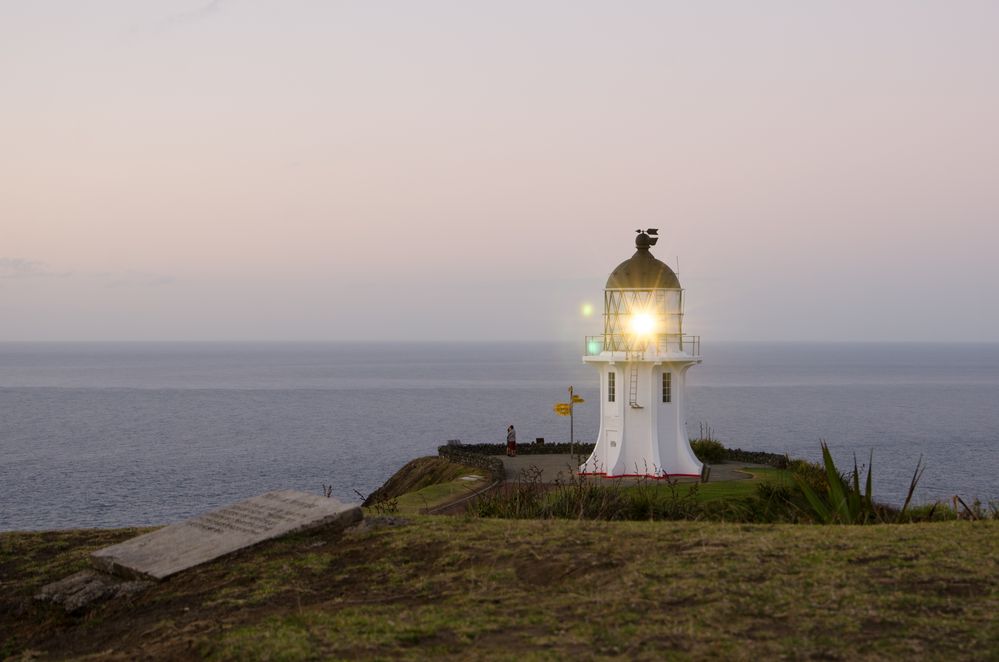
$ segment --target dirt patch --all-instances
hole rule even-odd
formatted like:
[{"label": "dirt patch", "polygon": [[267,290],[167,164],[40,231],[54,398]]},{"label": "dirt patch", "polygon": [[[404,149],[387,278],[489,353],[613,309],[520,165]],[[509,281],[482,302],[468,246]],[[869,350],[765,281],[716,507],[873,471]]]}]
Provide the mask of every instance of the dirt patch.
[{"label": "dirt patch", "polygon": [[925,593],[936,595],[942,597],[948,597],[969,598],[989,595],[996,588],[992,582],[975,581],[941,577],[935,578],[912,580],[902,580],[898,582],[900,588],[908,592]]},{"label": "dirt patch", "polygon": [[547,559],[542,560],[532,559],[516,561],[514,568],[516,576],[519,581],[529,586],[547,587],[558,583],[577,572],[578,568],[574,564]]},{"label": "dirt patch", "polygon": [[870,635],[880,636],[889,633],[894,633],[899,631],[903,628],[902,624],[897,621],[890,619],[877,617],[861,619],[860,626],[861,631]]}]

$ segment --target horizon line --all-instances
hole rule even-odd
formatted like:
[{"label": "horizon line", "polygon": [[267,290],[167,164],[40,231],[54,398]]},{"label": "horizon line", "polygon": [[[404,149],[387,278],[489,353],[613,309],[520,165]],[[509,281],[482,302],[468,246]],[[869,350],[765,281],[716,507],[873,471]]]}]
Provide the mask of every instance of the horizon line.
[{"label": "horizon line", "polygon": [[[492,339],[488,338],[472,339],[346,339],[341,338],[283,339],[264,338],[258,339],[186,339],[0,339],[0,344],[192,344],[463,344],[527,344],[532,343],[575,344],[576,340],[544,338],[540,339]],[[999,344],[999,339],[812,339],[752,339],[718,338],[708,343],[785,344],[915,344],[951,345],[956,344]]]}]

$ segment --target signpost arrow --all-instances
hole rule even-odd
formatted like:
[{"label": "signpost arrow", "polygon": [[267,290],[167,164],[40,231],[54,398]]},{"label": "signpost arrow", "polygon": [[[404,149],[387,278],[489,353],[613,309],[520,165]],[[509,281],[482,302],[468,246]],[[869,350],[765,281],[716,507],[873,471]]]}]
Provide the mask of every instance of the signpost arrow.
[{"label": "signpost arrow", "polygon": [[574,421],[573,412],[575,404],[581,404],[585,402],[583,398],[574,394],[572,386],[568,386],[568,393],[569,397],[568,402],[562,403],[557,403],[553,406],[553,410],[557,415],[570,417],[570,454],[574,454]]}]

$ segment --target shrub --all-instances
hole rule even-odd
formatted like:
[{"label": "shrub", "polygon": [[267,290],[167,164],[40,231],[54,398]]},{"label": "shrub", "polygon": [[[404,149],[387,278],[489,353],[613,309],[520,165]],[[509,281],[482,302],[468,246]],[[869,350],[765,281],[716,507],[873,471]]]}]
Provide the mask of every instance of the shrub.
[{"label": "shrub", "polygon": [[697,501],[698,484],[694,483],[681,488],[676,480],[655,481],[643,479],[634,484],[623,484],[618,481],[607,482],[574,474],[565,482],[559,481],[551,485],[542,484],[540,471],[534,468],[523,471],[517,482],[502,489],[474,500],[466,508],[471,516],[517,519],[537,518],[544,519],[629,520],[698,519],[702,516],[701,504]]},{"label": "shrub", "polygon": [[746,451],[739,448],[725,448],[725,460],[732,462],[742,462],[767,465],[782,469],[787,468],[789,460],[787,455],[761,451]]},{"label": "shrub", "polygon": [[[641,479],[636,482],[608,481],[581,476],[571,472],[568,481],[547,485],[542,482],[540,469],[525,470],[517,482],[469,502],[467,510],[471,516],[520,519],[655,520],[704,520],[755,523],[895,523],[949,519],[999,519],[999,503],[982,504],[976,501],[970,507],[956,496],[953,508],[940,504],[910,509],[912,496],[922,472],[921,458],[913,475],[906,500],[901,509],[876,503],[872,499],[872,471],[868,464],[865,485],[861,486],[861,472],[855,460],[853,471],[843,474],[838,471],[827,446],[822,442],[823,466],[802,460],[786,460],[788,473],[759,484],[751,496],[698,502],[699,484],[681,484],[673,479],[658,480]],[[713,439],[700,439],[718,445]]]},{"label": "shrub", "polygon": [[614,520],[627,519],[627,504],[620,489],[615,485],[600,485],[588,480],[582,480],[573,485],[556,486],[551,492],[541,510],[545,518],[601,520]]},{"label": "shrub", "polygon": [[926,522],[945,521],[959,519],[958,512],[945,504],[938,502],[932,503],[910,508],[904,521],[911,522]]},{"label": "shrub", "polygon": [[989,501],[986,506],[977,498],[973,500],[970,506],[958,495],[952,496],[952,511],[957,519],[982,520],[999,520],[999,501]]},{"label": "shrub", "polygon": [[717,464],[723,462],[726,458],[726,450],[723,444],[711,438],[701,438],[691,441],[691,447],[694,453],[701,462],[712,464]]},{"label": "shrub", "polygon": [[868,465],[865,486],[861,492],[860,473],[855,456],[853,470],[847,474],[839,473],[827,445],[823,440],[821,444],[826,480],[826,493],[822,494],[813,489],[805,478],[795,474],[795,480],[808,502],[812,514],[820,523],[863,524],[878,522],[895,522],[912,521],[908,511],[914,491],[923,471],[922,457],[917,463],[909,488],[907,496],[900,510],[873,503],[872,495],[872,476],[873,451]]},{"label": "shrub", "polygon": [[824,494],[828,493],[828,483],[826,470],[821,466],[812,462],[800,459],[794,459],[787,462],[787,469],[791,474],[796,483],[800,485],[802,483],[806,485],[817,494]]},{"label": "shrub", "polygon": [[697,501],[698,483],[688,484],[685,490],[681,490],[678,482],[674,479],[666,479],[657,483],[646,480],[640,480],[637,485],[626,491],[627,519],[638,520],[694,520],[702,518],[704,512],[701,504]]}]

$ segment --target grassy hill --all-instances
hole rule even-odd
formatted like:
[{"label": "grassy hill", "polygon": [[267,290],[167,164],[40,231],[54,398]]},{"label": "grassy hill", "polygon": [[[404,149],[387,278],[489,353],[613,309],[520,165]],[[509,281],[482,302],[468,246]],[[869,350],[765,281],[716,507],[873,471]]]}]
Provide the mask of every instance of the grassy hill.
[{"label": "grassy hill", "polygon": [[137,530],[0,533],[0,657],[190,658],[250,659],[483,657],[492,659],[563,658],[572,655],[654,659],[723,656],[729,660],[774,657],[844,659],[925,658],[996,659],[999,649],[999,522],[950,522],[886,526],[745,525],[696,522],[605,522],[512,520],[409,516],[406,524],[375,517],[346,535],[320,531],[277,540],[186,572],[124,602],[106,603],[73,617],[31,598],[40,586],[86,566],[87,552],[137,534]]}]

